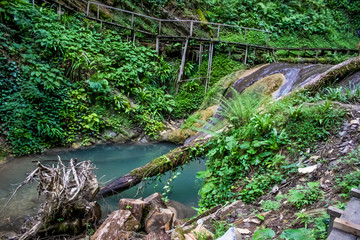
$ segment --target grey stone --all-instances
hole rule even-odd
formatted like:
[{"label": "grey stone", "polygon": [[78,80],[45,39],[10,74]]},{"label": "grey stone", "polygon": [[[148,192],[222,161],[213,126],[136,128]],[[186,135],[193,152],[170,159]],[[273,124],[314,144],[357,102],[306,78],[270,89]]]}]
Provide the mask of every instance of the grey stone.
[{"label": "grey stone", "polygon": [[347,135],[347,131],[343,131],[338,134],[342,137],[346,135]]},{"label": "grey stone", "polygon": [[240,240],[242,239],[241,234],[235,227],[230,227],[232,228],[229,228],[227,232],[221,237],[216,240]]}]

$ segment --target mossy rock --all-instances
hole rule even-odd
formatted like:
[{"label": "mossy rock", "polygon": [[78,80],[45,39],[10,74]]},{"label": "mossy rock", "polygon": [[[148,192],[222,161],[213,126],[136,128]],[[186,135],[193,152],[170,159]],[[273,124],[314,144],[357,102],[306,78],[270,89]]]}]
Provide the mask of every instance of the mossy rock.
[{"label": "mossy rock", "polygon": [[277,73],[279,74],[274,74],[261,79],[243,91],[246,93],[253,92],[263,95],[268,96],[272,96],[272,94],[279,90],[282,85],[287,81],[285,81],[285,77],[283,74]]}]

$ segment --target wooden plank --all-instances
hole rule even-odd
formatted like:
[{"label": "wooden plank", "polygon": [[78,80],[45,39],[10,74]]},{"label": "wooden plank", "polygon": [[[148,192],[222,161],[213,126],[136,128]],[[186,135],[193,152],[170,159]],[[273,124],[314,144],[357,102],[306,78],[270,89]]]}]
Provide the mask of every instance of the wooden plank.
[{"label": "wooden plank", "polygon": [[353,188],[352,188],[350,192],[350,196],[355,197],[360,199],[360,190]]},{"label": "wooden plank", "polygon": [[349,233],[358,237],[360,237],[360,225],[347,221],[344,219],[340,218],[336,218],[334,221],[334,228],[341,230],[341,231]]},{"label": "wooden plank", "polygon": [[337,208],[330,206],[327,210],[327,212],[328,214],[337,218],[338,218],[342,217],[340,216],[344,214],[344,213],[345,212]]},{"label": "wooden plank", "polygon": [[[355,224],[360,225],[360,199],[356,198],[351,198],[343,214],[341,215],[342,219],[347,220],[345,221],[351,222]],[[328,240],[355,240],[358,238],[357,237],[349,233],[342,231],[338,229],[334,228],[328,238]]]}]

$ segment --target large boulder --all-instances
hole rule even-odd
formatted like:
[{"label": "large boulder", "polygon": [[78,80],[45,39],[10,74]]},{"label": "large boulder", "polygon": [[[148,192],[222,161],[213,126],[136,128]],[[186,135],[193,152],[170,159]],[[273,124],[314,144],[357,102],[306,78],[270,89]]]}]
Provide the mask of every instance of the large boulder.
[{"label": "large boulder", "polygon": [[145,230],[148,234],[152,232],[157,233],[163,230],[170,230],[172,226],[173,217],[174,215],[172,211],[168,209],[164,209],[163,208],[159,209],[156,209],[148,214],[145,220]]},{"label": "large boulder", "polygon": [[112,213],[97,230],[91,239],[93,240],[116,239],[122,239],[124,233],[123,232],[131,231],[135,231],[139,230],[141,226],[139,221],[133,216],[129,210],[117,210]]},{"label": "large boulder", "polygon": [[148,204],[148,203],[139,199],[120,199],[119,204],[119,209],[122,210],[129,210],[136,219],[141,223],[144,209],[145,209]]}]

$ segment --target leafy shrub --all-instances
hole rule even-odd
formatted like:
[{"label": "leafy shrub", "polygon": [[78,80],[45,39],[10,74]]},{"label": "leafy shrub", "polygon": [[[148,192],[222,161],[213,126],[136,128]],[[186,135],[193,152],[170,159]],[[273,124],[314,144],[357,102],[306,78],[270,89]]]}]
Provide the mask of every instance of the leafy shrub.
[{"label": "leafy shrub", "polygon": [[276,210],[274,211],[278,210],[281,205],[281,203],[277,201],[274,201],[269,200],[265,201],[261,203],[262,207],[264,210],[265,211],[269,211]]},{"label": "leafy shrub", "polygon": [[195,81],[191,81],[186,83],[180,87],[179,92],[174,98],[175,102],[174,110],[173,111],[172,116],[179,119],[188,117],[191,113],[198,109],[202,102],[204,95],[204,86],[199,83]]},{"label": "leafy shrub", "polygon": [[300,209],[304,207],[312,204],[316,202],[321,197],[322,193],[319,187],[319,183],[317,182],[309,182],[308,181],[307,186],[299,186],[295,189],[290,189],[289,193],[288,194],[287,199],[295,208]]}]

